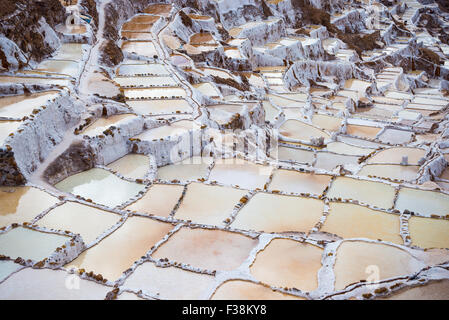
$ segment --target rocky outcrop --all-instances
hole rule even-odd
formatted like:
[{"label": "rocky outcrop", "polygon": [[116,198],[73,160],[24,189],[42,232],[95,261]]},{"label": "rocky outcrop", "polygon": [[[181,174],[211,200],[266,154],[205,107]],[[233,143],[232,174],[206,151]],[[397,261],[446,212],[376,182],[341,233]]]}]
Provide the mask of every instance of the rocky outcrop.
[{"label": "rocky outcrop", "polygon": [[92,148],[86,141],[80,141],[73,144],[54,161],[48,166],[43,175],[43,178],[51,184],[55,184],[69,176],[93,168],[95,164],[95,155]]},{"label": "rocky outcrop", "polygon": [[102,45],[100,48],[101,55],[100,60],[100,62],[108,67],[113,67],[117,65],[121,62],[122,62],[124,57],[122,51],[113,40],[106,40]]},{"label": "rocky outcrop", "polygon": [[[59,46],[59,40],[54,31],[54,27],[65,20],[66,13],[64,8],[58,0],[49,0],[45,1],[31,0],[21,0],[17,1],[9,0],[4,0],[0,9],[0,34],[2,34],[0,49],[0,57],[4,68],[10,69],[16,69],[23,66],[23,57],[26,56],[28,61],[33,62],[38,62],[52,54]],[[6,50],[13,50],[13,58],[5,63],[3,56],[9,56],[10,52]],[[14,43],[16,47],[11,44],[10,42]]]},{"label": "rocky outcrop", "polygon": [[21,185],[25,183],[25,179],[21,173],[14,158],[14,153],[9,145],[4,147],[0,148],[0,185],[6,186],[10,186]]}]

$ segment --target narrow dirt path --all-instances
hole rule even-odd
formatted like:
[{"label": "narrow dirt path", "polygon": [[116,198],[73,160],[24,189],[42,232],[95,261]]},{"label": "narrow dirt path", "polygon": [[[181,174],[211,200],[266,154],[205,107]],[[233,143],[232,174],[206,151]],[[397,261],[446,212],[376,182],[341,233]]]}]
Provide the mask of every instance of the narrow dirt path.
[{"label": "narrow dirt path", "polygon": [[92,47],[90,51],[89,56],[81,73],[76,90],[82,100],[89,98],[89,81],[98,67],[99,55],[99,50],[101,46],[105,41],[104,36],[104,31],[106,22],[105,11],[105,6],[113,0],[100,0],[97,6],[97,10],[99,17],[99,23],[96,36],[96,42]]},{"label": "narrow dirt path", "polygon": [[[89,106],[90,100],[90,95],[88,92],[90,78],[98,68],[99,49],[105,40],[103,35],[105,24],[105,20],[104,7],[112,0],[102,0],[97,9],[99,16],[99,24],[96,35],[96,41],[91,47],[86,61],[80,74],[80,76],[76,81],[74,90],[77,96],[85,103]],[[75,135],[73,130],[79,125],[77,124],[65,133],[62,140],[52,151],[40,165],[39,167],[32,175],[29,179],[30,182],[47,187],[48,188],[55,189],[51,186],[43,179],[43,175],[48,166],[52,163],[63,153],[69,148],[71,144],[77,141],[81,141],[82,137]]]},{"label": "narrow dirt path", "polygon": [[191,100],[197,105],[199,113],[199,116],[201,116],[201,112],[200,109],[201,105],[194,99],[193,95],[193,91],[191,87],[190,83],[186,82],[183,78],[178,75],[176,71],[172,66],[170,62],[170,57],[164,48],[163,43],[162,45],[161,35],[178,14],[181,9],[180,9],[171,15],[171,16],[169,20],[166,24],[156,35],[152,33],[157,42],[157,46],[159,46],[160,50],[163,54],[163,61],[164,63],[178,80],[181,83],[188,89],[187,93]]}]

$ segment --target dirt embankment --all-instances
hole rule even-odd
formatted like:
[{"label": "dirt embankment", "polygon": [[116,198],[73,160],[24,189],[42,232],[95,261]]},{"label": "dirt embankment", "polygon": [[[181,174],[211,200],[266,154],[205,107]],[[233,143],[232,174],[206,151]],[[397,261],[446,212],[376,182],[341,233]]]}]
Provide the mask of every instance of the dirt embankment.
[{"label": "dirt embankment", "polygon": [[117,65],[121,62],[122,62],[124,57],[121,49],[117,46],[115,42],[111,40],[106,40],[102,45],[100,49],[101,53],[101,63],[109,67],[113,67]]},{"label": "dirt embankment", "polygon": [[[249,91],[250,87],[248,82],[246,81],[247,82],[238,83],[236,80],[232,79],[226,79],[216,76],[212,76],[212,79],[213,77],[215,83],[220,84],[226,85],[234,88],[240,91]],[[245,80],[247,79],[243,77]]]},{"label": "dirt embankment", "polygon": [[[28,56],[30,60],[39,61],[52,53],[54,49],[45,41],[46,33],[39,31],[41,18],[53,29],[58,24],[63,22],[66,14],[65,9],[58,0],[48,0],[44,1],[32,0],[3,0],[0,7],[0,33],[13,42]],[[2,63],[4,67],[8,67],[5,63],[6,60],[2,59]],[[2,51],[0,58],[5,54]]]},{"label": "dirt embankment", "polygon": [[94,152],[91,147],[86,144],[82,142],[80,143],[74,143],[50,165],[48,167],[44,173],[44,178],[51,184],[55,184],[62,180],[68,176],[90,169],[94,166],[95,160],[95,156]]}]

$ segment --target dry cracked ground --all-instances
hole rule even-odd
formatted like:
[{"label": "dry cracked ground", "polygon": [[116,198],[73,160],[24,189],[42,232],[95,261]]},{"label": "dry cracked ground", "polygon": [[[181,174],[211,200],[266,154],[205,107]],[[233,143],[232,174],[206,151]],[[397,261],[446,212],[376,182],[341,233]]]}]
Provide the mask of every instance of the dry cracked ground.
[{"label": "dry cracked ground", "polygon": [[449,9],[446,1],[354,0],[209,0],[156,2],[148,0],[18,0],[7,0],[0,11],[0,299],[445,299],[449,299]]}]

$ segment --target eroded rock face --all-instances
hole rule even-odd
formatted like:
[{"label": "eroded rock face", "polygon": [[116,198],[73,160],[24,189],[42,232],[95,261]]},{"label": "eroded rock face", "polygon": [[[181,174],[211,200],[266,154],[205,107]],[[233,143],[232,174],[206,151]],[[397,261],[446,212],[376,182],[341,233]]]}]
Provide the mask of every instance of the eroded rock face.
[{"label": "eroded rock face", "polygon": [[115,42],[111,40],[107,40],[102,46],[100,49],[102,55],[101,56],[101,63],[107,66],[108,67],[113,67],[117,65],[121,62],[123,61],[123,54],[121,50],[116,44]]},{"label": "eroded rock face", "polygon": [[80,172],[93,168],[95,164],[95,154],[89,144],[83,141],[73,144],[50,165],[44,173],[45,179],[51,184],[55,184],[67,177]]},{"label": "eroded rock face", "polygon": [[[2,34],[11,41],[15,43],[22,53],[18,53],[19,56],[26,54],[28,60],[32,60],[38,62],[52,53],[59,45],[59,40],[55,38],[53,28],[58,24],[64,21],[66,14],[65,9],[58,0],[40,1],[36,0],[28,1],[17,1],[5,0],[0,13],[1,18],[0,27],[0,34]],[[11,68],[22,66],[11,63]],[[12,52],[3,50],[4,54],[9,54]]]},{"label": "eroded rock face", "polygon": [[14,154],[10,147],[6,146],[6,147],[0,149],[0,185],[7,186],[15,186],[24,184],[26,180],[20,172],[14,157]]}]

